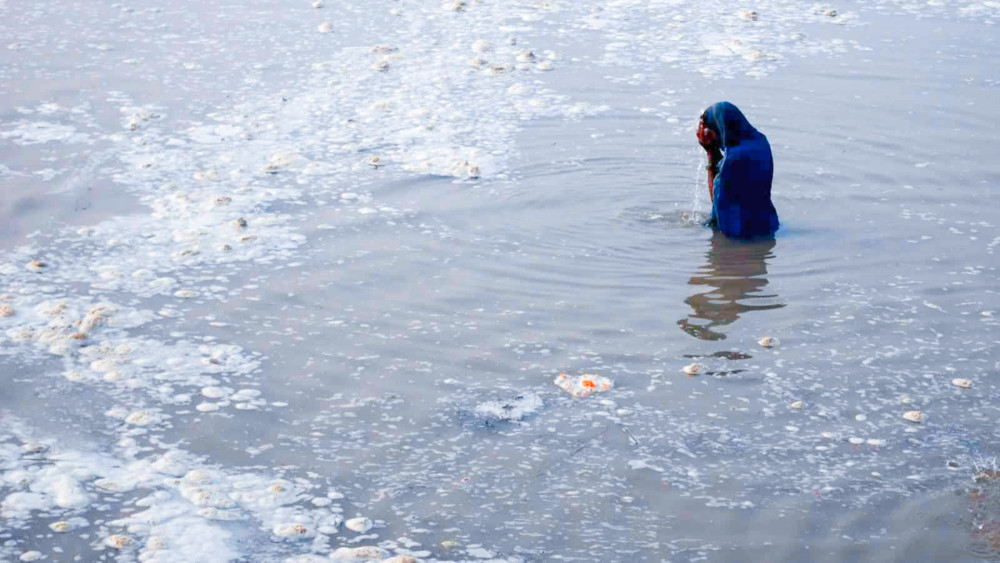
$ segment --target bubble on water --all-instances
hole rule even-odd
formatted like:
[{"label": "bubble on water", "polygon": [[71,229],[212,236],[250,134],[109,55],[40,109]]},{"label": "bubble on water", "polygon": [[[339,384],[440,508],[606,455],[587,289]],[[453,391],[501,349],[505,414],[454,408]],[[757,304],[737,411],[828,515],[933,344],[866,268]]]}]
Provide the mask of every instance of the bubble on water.
[{"label": "bubble on water", "polygon": [[365,533],[372,529],[374,524],[370,519],[363,517],[350,518],[344,522],[344,527],[349,530],[359,533]]},{"label": "bubble on water", "polygon": [[204,387],[201,389],[201,393],[204,397],[212,399],[218,399],[224,397],[229,394],[229,391],[220,387],[210,386],[208,387]]},{"label": "bubble on water", "polygon": [[516,56],[516,60],[523,62],[530,62],[534,61],[537,57],[532,51],[527,49],[523,49],[518,52]]}]

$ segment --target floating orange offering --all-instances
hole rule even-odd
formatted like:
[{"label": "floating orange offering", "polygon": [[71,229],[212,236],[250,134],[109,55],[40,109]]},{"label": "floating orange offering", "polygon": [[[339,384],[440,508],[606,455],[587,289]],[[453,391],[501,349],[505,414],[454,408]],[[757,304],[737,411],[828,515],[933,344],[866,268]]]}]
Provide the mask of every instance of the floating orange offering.
[{"label": "floating orange offering", "polygon": [[586,374],[575,377],[568,376],[564,373],[560,373],[555,379],[553,383],[574,397],[586,397],[593,393],[607,391],[613,387],[613,382],[609,379],[602,376]]}]

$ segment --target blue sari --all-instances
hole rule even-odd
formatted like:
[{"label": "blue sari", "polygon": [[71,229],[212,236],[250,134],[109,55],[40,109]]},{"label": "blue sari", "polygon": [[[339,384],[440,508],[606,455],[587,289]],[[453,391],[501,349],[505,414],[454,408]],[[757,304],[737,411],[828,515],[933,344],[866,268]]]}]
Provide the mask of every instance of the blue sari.
[{"label": "blue sari", "polygon": [[779,226],[778,216],[770,197],[773,169],[773,159],[767,138],[752,126],[736,106],[728,102],[720,102],[705,110],[705,125],[716,132],[721,142],[724,158],[713,183],[713,209],[709,225],[734,238],[748,238],[772,236]]}]

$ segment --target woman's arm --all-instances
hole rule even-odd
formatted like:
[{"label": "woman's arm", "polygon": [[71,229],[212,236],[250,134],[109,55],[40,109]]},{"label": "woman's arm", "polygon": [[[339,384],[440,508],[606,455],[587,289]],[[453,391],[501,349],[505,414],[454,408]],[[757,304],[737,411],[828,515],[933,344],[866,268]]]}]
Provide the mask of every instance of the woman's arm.
[{"label": "woman's arm", "polygon": [[715,177],[718,171],[718,166],[722,159],[722,153],[720,149],[717,134],[710,128],[706,126],[704,113],[700,118],[697,136],[700,145],[706,150],[708,161],[707,172],[708,188],[710,196],[710,200],[714,202],[714,183]]},{"label": "woman's arm", "polygon": [[710,201],[714,201],[714,183],[716,175],[718,171],[719,164],[722,159],[722,154],[720,150],[716,148],[716,149],[707,151],[708,158],[707,173],[708,189],[710,197]]}]

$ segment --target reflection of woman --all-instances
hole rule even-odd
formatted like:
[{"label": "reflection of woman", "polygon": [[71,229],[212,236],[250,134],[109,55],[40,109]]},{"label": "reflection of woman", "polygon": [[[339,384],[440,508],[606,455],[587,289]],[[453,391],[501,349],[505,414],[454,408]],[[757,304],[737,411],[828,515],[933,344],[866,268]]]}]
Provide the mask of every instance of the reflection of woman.
[{"label": "reflection of woman", "polygon": [[773,168],[772,154],[766,137],[754,128],[735,105],[728,102],[720,102],[708,108],[701,116],[697,135],[700,144],[708,153],[708,186],[713,205],[712,217],[708,224],[730,237],[743,238],[770,236],[778,229],[779,223],[777,214],[770,197]]},{"label": "reflection of woman", "polygon": [[737,320],[744,312],[776,309],[785,306],[775,302],[776,295],[761,294],[768,282],[766,264],[767,259],[773,258],[771,251],[776,243],[774,239],[766,239],[755,241],[745,241],[731,240],[716,232],[711,241],[711,248],[707,253],[707,263],[690,279],[689,284],[695,286],[707,286],[706,290],[692,295],[685,300],[695,311],[686,318],[678,321],[678,325],[686,332],[697,338],[705,340],[723,340],[726,334],[714,332],[714,328],[727,325]]}]

